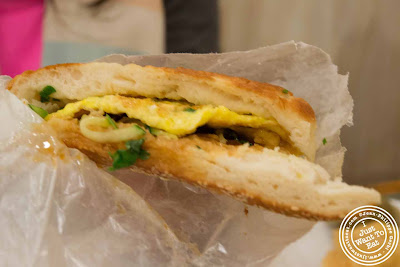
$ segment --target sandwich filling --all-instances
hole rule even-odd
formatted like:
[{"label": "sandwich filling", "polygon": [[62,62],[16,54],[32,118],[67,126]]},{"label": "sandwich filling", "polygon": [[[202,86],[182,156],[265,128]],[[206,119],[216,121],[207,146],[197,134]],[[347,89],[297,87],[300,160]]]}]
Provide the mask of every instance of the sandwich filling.
[{"label": "sandwich filling", "polygon": [[[208,140],[212,139],[227,145],[240,145],[245,144],[266,147],[272,149],[279,147],[280,151],[298,156],[303,155],[293,144],[290,140],[288,132],[272,117],[266,118],[252,114],[241,114],[233,111],[223,106],[207,105],[196,105],[185,101],[116,95],[93,96],[79,101],[69,103],[51,114],[39,107],[29,105],[32,109],[47,120],[54,118],[66,120],[74,120],[78,121],[81,134],[87,138],[100,143],[109,143],[126,142],[127,150],[118,150],[112,157],[115,163],[119,161],[125,162],[120,166],[127,167],[126,160],[120,158],[135,155],[132,159],[128,160],[129,164],[134,163],[141,152],[144,160],[148,155],[141,148],[147,131],[154,136],[176,139],[195,134]],[[41,103],[52,102],[58,107],[62,102],[49,96],[57,91],[51,86],[47,86],[40,93]]]},{"label": "sandwich filling", "polygon": [[63,108],[46,116],[45,119],[57,118],[69,120],[76,118],[80,120],[80,127],[82,134],[88,138],[101,143],[126,141],[139,138],[146,132],[139,129],[146,128],[154,135],[161,135],[172,138],[180,138],[192,134],[202,134],[215,135],[223,143],[233,144],[232,140],[239,144],[248,143],[252,145],[256,144],[261,146],[270,148],[281,147],[293,154],[299,154],[298,150],[292,146],[287,133],[273,117],[265,118],[250,114],[239,114],[223,106],[203,105],[195,105],[188,102],[136,97],[129,97],[118,95],[108,95],[100,97],[91,97],[68,104]]}]

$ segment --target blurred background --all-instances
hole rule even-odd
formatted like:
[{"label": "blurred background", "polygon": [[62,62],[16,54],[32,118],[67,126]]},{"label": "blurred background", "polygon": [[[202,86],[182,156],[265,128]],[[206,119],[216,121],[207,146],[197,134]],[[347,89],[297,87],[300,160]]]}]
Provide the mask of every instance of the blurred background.
[{"label": "blurred background", "polygon": [[292,1],[288,0],[273,1],[265,0],[220,0],[220,42],[222,51],[246,50],[290,40],[302,41],[319,47],[331,55],[333,61],[338,67],[341,74],[349,73],[349,89],[354,101],[354,126],[342,128],[342,143],[347,149],[344,164],[343,176],[345,181],[352,183],[367,184],[400,179],[400,15],[400,1],[392,0],[377,1],[371,0],[327,0],[323,1],[313,0]]},{"label": "blurred background", "polygon": [[0,73],[13,76],[25,70],[56,63],[89,61],[111,53],[138,54],[226,52],[251,49],[293,40],[300,41],[317,46],[329,53],[342,74],[350,73],[349,89],[355,101],[354,126],[344,128],[342,135],[343,145],[348,149],[344,165],[344,181],[357,184],[369,184],[400,179],[400,88],[400,15],[400,1],[392,0],[327,0],[323,1],[311,0],[145,0],[0,0]]}]

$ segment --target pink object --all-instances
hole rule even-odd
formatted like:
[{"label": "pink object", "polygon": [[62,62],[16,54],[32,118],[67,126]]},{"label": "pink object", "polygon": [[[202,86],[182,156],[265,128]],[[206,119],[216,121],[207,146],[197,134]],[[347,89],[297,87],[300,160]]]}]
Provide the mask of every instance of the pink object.
[{"label": "pink object", "polygon": [[43,0],[0,0],[0,74],[5,75],[14,76],[21,73],[26,70],[34,70],[40,67],[42,55],[42,37],[43,23],[44,5]]}]

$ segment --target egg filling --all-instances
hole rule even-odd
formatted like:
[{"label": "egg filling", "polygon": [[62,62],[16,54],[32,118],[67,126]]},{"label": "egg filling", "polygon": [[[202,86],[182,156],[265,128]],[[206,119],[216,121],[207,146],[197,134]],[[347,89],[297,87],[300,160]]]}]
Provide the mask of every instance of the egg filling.
[{"label": "egg filling", "polygon": [[[264,118],[256,115],[236,113],[223,106],[203,105],[195,105],[185,102],[153,99],[149,98],[129,97],[117,95],[108,95],[100,97],[90,97],[83,100],[67,104],[64,108],[46,116],[46,120],[53,118],[70,119],[82,117],[80,125],[81,131],[86,137],[106,142],[127,141],[122,136],[132,137],[139,133],[129,133],[125,130],[108,128],[105,120],[92,119],[91,123],[87,120],[82,122],[86,116],[81,115],[87,113],[92,116],[104,118],[105,113],[115,117],[120,128],[126,128],[132,126],[131,119],[161,135],[178,138],[195,133],[200,134],[206,130],[207,134],[212,134],[220,137],[221,142],[232,140],[241,143],[247,142],[251,145],[256,144],[269,148],[282,147],[294,154],[299,154],[297,149],[292,146],[287,133],[274,118]],[[96,132],[106,132],[107,138],[103,139]],[[97,136],[92,138],[89,136]]]}]

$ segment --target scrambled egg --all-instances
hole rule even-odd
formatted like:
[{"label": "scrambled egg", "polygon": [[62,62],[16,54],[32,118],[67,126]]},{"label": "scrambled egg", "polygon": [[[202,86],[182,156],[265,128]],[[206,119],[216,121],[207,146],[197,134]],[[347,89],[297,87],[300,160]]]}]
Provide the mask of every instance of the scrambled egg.
[{"label": "scrambled egg", "polygon": [[215,128],[232,128],[243,129],[243,127],[248,127],[254,129],[250,134],[260,139],[270,139],[270,135],[275,133],[280,137],[287,140],[287,132],[272,118],[267,119],[259,116],[239,114],[230,110],[223,106],[201,105],[192,105],[188,103],[167,101],[159,101],[148,98],[141,98],[127,97],[116,95],[109,95],[101,97],[90,97],[83,100],[68,104],[62,109],[47,116],[46,121],[53,117],[65,119],[70,119],[74,118],[75,114],[82,110],[93,111],[102,111],[111,114],[126,114],[129,118],[136,119],[152,127],[160,129],[175,135],[182,136],[189,134],[194,133],[198,127],[205,125]]}]

